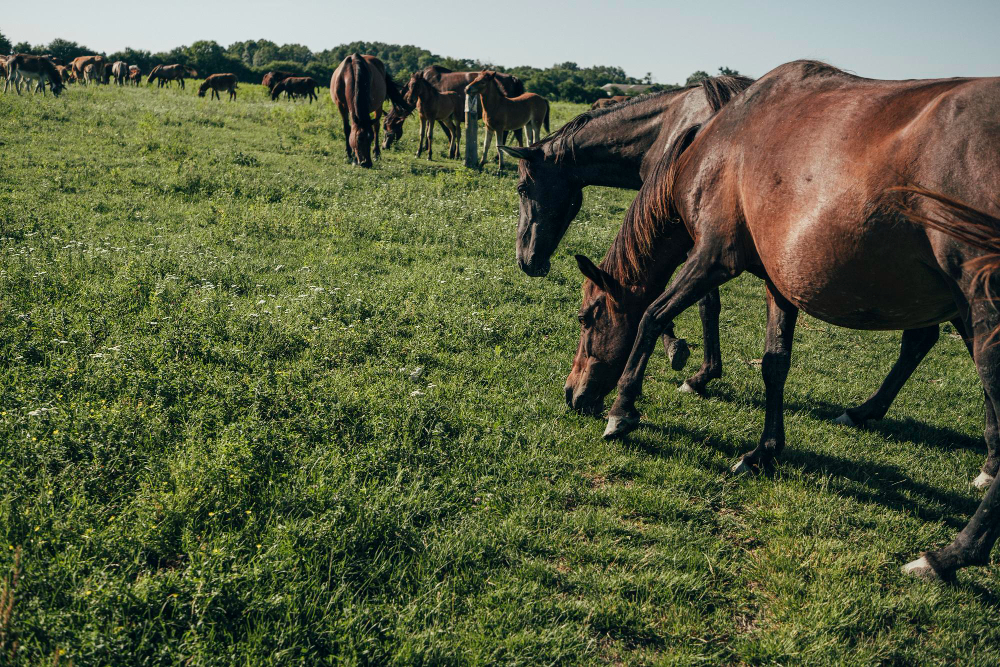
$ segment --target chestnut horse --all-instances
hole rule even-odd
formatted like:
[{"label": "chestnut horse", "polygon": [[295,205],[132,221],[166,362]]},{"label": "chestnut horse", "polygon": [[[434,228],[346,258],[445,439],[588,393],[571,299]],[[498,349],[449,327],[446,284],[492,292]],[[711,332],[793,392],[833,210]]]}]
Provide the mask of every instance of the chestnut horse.
[{"label": "chestnut horse", "polygon": [[[346,57],[331,76],[330,95],[342,118],[347,156],[361,166],[368,168],[372,167],[371,147],[374,140],[375,158],[379,158],[378,130],[384,102],[387,96],[393,104],[407,110],[413,109],[403,98],[393,80],[386,74],[384,65],[376,56],[355,54]],[[370,116],[375,113],[374,124]]]},{"label": "chestnut horse", "polygon": [[88,56],[80,56],[71,61],[70,65],[77,81],[89,82],[85,74],[87,65],[93,65],[93,74],[98,74],[103,75],[103,70],[105,62],[103,56],[97,55],[90,55]]},{"label": "chestnut horse", "polygon": [[[908,574],[949,579],[962,567],[987,563],[1000,526],[994,515],[1000,507],[1000,434],[996,416],[1000,408],[1000,346],[990,344],[1000,313],[988,296],[1000,286],[995,276],[981,282],[972,262],[984,253],[932,227],[914,224],[900,210],[898,187],[916,182],[996,216],[1000,208],[993,198],[1000,189],[1000,127],[994,122],[1000,79],[881,81],[860,78],[819,62],[799,61],[773,69],[726,106],[699,132],[681,136],[642,188],[600,269],[583,257],[577,258],[585,276],[581,339],[566,390],[604,397],[617,382],[618,391],[604,436],[623,436],[639,424],[636,406],[647,361],[663,326],[710,290],[747,270],[766,281],[768,314],[762,371],[766,393],[764,430],[757,448],[742,457],[732,470],[739,475],[768,468],[784,446],[783,391],[790,364],[793,331],[799,308],[831,324],[860,329],[924,329],[950,319],[966,340],[985,388],[988,456],[978,480],[990,488],[973,518],[949,546],[925,554],[903,568]],[[902,202],[915,216],[934,217],[936,200],[907,195]],[[679,263],[684,265],[665,290],[661,290]]]},{"label": "chestnut horse", "polygon": [[594,102],[591,106],[591,110],[609,107],[625,101],[629,98],[623,95],[614,96],[600,99]]},{"label": "chestnut horse", "polygon": [[440,92],[425,80],[421,72],[415,72],[407,84],[407,92],[404,98],[408,103],[418,109],[421,125],[417,157],[419,158],[423,150],[425,135],[427,143],[428,160],[432,160],[432,149],[434,122],[439,121],[448,128],[451,138],[449,145],[449,157],[458,157],[459,128],[464,114],[464,97],[453,91]]},{"label": "chestnut horse", "polygon": [[549,132],[549,102],[543,97],[533,93],[527,93],[511,98],[505,96],[496,81],[496,72],[484,69],[465,89],[466,94],[479,94],[486,133],[480,167],[484,165],[487,159],[489,146],[495,132],[498,157],[499,170],[503,169],[503,153],[499,149],[501,142],[500,132],[524,128],[526,132],[526,140],[529,145],[540,140],[542,126]]},{"label": "chestnut horse", "polygon": [[271,89],[271,97],[272,101],[276,100],[283,91],[287,97],[299,96],[308,98],[310,103],[314,100],[319,100],[314,90],[321,86],[311,77],[286,77],[273,85]]},{"label": "chestnut horse", "polygon": [[142,72],[140,67],[136,65],[130,65],[129,68],[128,79],[131,84],[138,87],[141,83]]},{"label": "chestnut horse", "polygon": [[293,73],[281,71],[269,71],[264,76],[262,80],[262,85],[268,88],[269,92],[272,90],[274,86],[282,80],[289,77],[295,76]]},{"label": "chestnut horse", "polygon": [[198,77],[197,71],[192,68],[179,64],[171,65],[157,65],[151,71],[147,79],[147,85],[152,83],[153,79],[157,80],[158,87],[169,86],[171,81],[176,80],[179,82],[181,89],[185,89],[185,77]]},{"label": "chestnut horse", "polygon": [[206,78],[199,88],[198,93],[198,97],[204,97],[206,92],[211,89],[210,99],[218,98],[221,102],[220,90],[229,92],[229,101],[235,101],[237,94],[237,85],[238,83],[236,75],[231,73],[218,73],[213,74]]}]

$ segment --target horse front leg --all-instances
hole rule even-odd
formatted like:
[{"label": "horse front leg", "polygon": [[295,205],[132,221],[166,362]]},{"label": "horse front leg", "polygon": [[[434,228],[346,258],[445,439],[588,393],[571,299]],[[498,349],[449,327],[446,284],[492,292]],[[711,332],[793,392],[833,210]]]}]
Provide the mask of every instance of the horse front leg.
[{"label": "horse front leg", "polygon": [[764,429],[757,448],[742,457],[732,468],[734,474],[745,474],[759,471],[770,466],[773,460],[782,450],[785,444],[785,431],[783,421],[783,396],[785,383],[790,366],[792,343],[798,309],[777,292],[772,284],[767,284],[767,324],[764,354],[761,369],[765,387],[765,420]]},{"label": "horse front leg", "polygon": [[354,154],[350,144],[350,136],[351,128],[349,115],[348,111],[345,107],[338,105],[338,109],[342,118],[342,123],[345,139],[346,154],[348,159],[353,159]]},{"label": "horse front leg", "polygon": [[429,120],[428,124],[427,139],[427,147],[428,159],[429,161],[433,160],[432,154],[432,150],[434,127],[434,122]]},{"label": "horse front leg", "polygon": [[483,154],[480,160],[479,165],[480,168],[483,168],[487,160],[488,152],[490,144],[493,138],[494,131],[488,126],[486,127],[485,138],[483,148]]},{"label": "horse front leg", "polygon": [[374,129],[374,155],[375,159],[380,159],[381,155],[381,145],[379,139],[379,134],[381,122],[380,121],[382,114],[382,109],[378,108],[375,112]]},{"label": "horse front leg", "polygon": [[604,434],[604,438],[615,438],[623,436],[635,429],[639,423],[639,413],[634,404],[641,394],[644,375],[648,361],[663,330],[681,313],[719,285],[733,278],[741,272],[725,265],[721,262],[722,250],[703,237],[703,242],[690,253],[687,260],[666,289],[647,309],[641,319],[637,336],[625,368],[618,384],[618,394],[609,414],[608,424]]},{"label": "horse front leg", "polygon": [[416,156],[418,159],[421,155],[423,150],[425,138],[426,130],[426,122],[421,116],[420,123],[420,132],[418,146],[418,150]]}]

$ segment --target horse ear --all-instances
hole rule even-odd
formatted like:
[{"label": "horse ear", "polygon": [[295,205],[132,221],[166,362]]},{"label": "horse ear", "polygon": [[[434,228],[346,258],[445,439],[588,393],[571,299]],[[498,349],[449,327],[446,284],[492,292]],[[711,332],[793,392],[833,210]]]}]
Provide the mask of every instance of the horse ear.
[{"label": "horse ear", "polygon": [[597,266],[588,258],[582,255],[576,255],[575,257],[579,267],[584,276],[592,281],[605,292],[614,301],[621,303],[624,301],[625,290],[615,277],[611,275]]},{"label": "horse ear", "polygon": [[531,160],[542,157],[542,150],[537,148],[527,147],[518,147],[502,145],[500,146],[500,150],[512,157],[520,159]]}]

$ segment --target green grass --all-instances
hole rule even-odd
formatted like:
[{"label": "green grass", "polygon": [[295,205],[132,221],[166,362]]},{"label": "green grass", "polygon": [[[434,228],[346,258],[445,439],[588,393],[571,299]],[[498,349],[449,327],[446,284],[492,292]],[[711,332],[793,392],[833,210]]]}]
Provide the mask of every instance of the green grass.
[{"label": "green grass", "polygon": [[[797,330],[786,399],[789,444],[774,478],[732,480],[724,473],[739,454],[753,447],[762,426],[763,287],[748,275],[722,288],[724,376],[703,401],[674,391],[685,375],[671,371],[660,351],[650,366],[641,408],[648,426],[624,442],[602,442],[604,422],[567,412],[561,391],[578,338],[579,274],[571,255],[603,256],[634,193],[591,188],[545,279],[526,278],[514,262],[515,174],[473,173],[446,159],[415,160],[415,128],[369,172],[348,165],[332,104],[270,103],[259,87],[243,85],[238,103],[199,100],[193,91],[71,87],[62,98],[0,95],[0,579],[10,574],[18,546],[22,565],[5,642],[19,642],[13,664],[51,664],[57,654],[77,665],[682,663],[996,663],[1000,656],[1000,579],[992,567],[963,571],[954,587],[911,580],[898,569],[922,550],[949,542],[979,501],[969,484],[983,461],[981,388],[960,339],[944,335],[883,421],[864,431],[837,427],[830,420],[874,390],[895,358],[899,334],[852,332],[804,316]],[[700,328],[693,310],[677,322],[699,356]],[[555,104],[553,128],[583,107]]]}]

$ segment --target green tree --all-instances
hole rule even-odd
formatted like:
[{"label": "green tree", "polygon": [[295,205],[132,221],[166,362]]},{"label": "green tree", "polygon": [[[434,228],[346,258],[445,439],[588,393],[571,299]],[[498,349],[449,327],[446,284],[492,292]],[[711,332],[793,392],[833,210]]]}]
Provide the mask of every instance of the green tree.
[{"label": "green tree", "polygon": [[94,54],[95,52],[88,47],[75,42],[59,38],[55,38],[43,49],[45,53],[56,57],[67,63],[80,56]]},{"label": "green tree", "polygon": [[706,71],[698,70],[693,73],[689,76],[685,82],[685,85],[692,85],[700,82],[711,77],[709,75]]},{"label": "green tree", "polygon": [[12,44],[7,37],[0,33],[0,55],[6,55],[12,53]]},{"label": "green tree", "polygon": [[738,70],[733,69],[723,66],[718,67],[719,75],[734,76],[742,76]]}]

